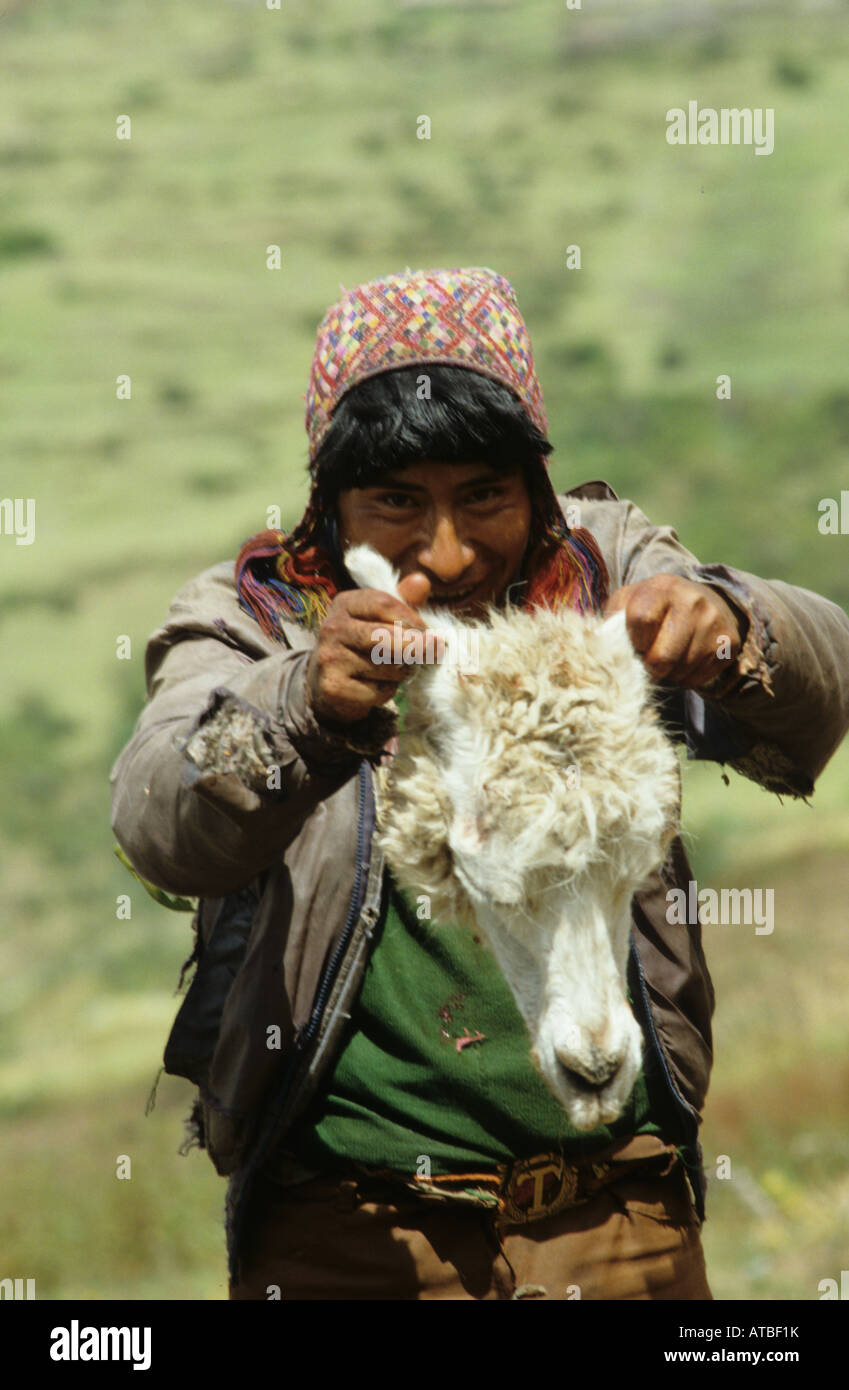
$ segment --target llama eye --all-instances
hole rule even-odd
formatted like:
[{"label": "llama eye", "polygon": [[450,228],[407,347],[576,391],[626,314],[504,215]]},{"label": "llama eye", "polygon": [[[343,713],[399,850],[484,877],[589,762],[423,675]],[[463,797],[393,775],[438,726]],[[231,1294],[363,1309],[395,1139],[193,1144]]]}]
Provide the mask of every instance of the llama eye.
[{"label": "llama eye", "polygon": [[424,737],[429,748],[440,758],[444,757],[446,750],[443,736],[441,730],[430,727],[425,731]]}]

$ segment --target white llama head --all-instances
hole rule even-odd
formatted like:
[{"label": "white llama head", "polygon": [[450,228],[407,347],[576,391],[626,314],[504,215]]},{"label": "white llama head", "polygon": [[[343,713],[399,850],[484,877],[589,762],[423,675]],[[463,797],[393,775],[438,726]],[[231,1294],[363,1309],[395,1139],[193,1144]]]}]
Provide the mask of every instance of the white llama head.
[{"label": "white llama head", "polygon": [[[662,861],[679,824],[680,778],[677,757],[658,721],[648,676],[630,644],[622,612],[606,620],[562,610],[490,610],[485,620],[468,623],[443,611],[421,610],[421,616],[445,641],[445,655],[438,664],[418,666],[406,684],[408,707],[401,744],[385,776],[380,812],[380,842],[394,876],[404,887],[429,896],[434,920],[476,924],[496,956],[530,1032],[532,1058],[575,1127],[586,1130],[617,1119],[631,1094],[642,1060],[642,1036],[625,996],[632,895]],[[348,550],[345,564],[357,584],[397,595],[398,572],[367,545]]]}]

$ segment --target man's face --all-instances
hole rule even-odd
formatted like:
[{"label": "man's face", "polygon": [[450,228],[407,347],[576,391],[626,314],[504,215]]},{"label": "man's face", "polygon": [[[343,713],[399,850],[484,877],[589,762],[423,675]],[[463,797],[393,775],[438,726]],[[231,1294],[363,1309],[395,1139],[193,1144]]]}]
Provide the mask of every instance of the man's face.
[{"label": "man's face", "polygon": [[402,579],[413,573],[423,573],[433,585],[428,605],[442,605],[459,614],[472,616],[488,603],[498,603],[519,569],[530,533],[531,503],[521,466],[509,473],[498,473],[485,463],[454,463],[427,460],[387,473],[378,485],[341,491],[337,503],[342,550],[352,544],[369,543],[397,568]]}]

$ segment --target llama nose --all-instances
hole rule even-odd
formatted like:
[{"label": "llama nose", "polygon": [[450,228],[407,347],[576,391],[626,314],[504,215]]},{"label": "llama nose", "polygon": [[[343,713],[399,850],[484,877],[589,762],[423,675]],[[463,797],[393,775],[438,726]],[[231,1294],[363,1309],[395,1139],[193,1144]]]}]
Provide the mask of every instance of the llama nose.
[{"label": "llama nose", "polygon": [[609,1058],[594,1048],[588,1058],[576,1059],[574,1055],[567,1057],[555,1048],[559,1060],[570,1082],[580,1091],[589,1092],[597,1091],[609,1084],[619,1070],[622,1058]]},{"label": "llama nose", "polygon": [[605,1075],[600,1076],[596,1074],[591,1078],[569,1067],[564,1067],[563,1071],[570,1082],[577,1090],[586,1093],[593,1093],[603,1089],[619,1070],[618,1064],[614,1064]]}]

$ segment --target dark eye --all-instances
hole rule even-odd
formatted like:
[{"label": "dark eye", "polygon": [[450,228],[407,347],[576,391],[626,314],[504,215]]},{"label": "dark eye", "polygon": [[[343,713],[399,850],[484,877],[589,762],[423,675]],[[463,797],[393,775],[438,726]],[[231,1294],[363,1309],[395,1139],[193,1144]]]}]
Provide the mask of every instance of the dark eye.
[{"label": "dark eye", "polygon": [[378,497],[378,502],[391,506],[399,506],[403,508],[413,500],[408,494],[397,492],[386,492]]},{"label": "dark eye", "polygon": [[441,732],[438,727],[431,724],[427,729],[425,735],[426,740],[433,752],[437,758],[444,758],[446,754],[444,739]]}]

